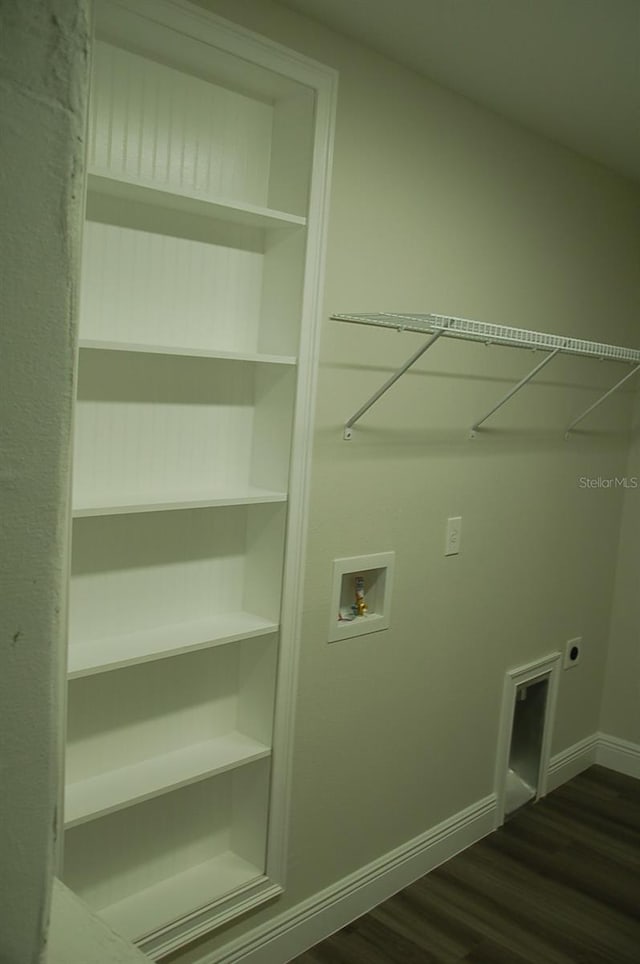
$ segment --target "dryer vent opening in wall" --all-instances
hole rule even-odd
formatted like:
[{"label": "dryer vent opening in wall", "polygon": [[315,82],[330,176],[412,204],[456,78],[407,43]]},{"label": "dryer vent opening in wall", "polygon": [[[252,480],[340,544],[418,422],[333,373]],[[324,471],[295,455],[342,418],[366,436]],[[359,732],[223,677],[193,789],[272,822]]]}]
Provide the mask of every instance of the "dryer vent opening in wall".
[{"label": "dryer vent opening in wall", "polygon": [[506,817],[545,794],[560,661],[560,654],[556,653],[546,659],[508,672],[505,680],[497,769],[498,825]]},{"label": "dryer vent opening in wall", "polygon": [[537,682],[518,686],[516,692],[505,793],[505,814],[510,814],[536,797],[539,780],[540,762],[548,689],[548,677]]}]

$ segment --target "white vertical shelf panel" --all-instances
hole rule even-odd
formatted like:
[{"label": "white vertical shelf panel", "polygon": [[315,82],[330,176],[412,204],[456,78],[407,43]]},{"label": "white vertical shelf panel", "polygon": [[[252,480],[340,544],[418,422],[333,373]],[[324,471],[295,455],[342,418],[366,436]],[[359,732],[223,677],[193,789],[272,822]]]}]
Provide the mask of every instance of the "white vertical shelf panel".
[{"label": "white vertical shelf panel", "polygon": [[113,225],[88,221],[85,227],[81,295],[81,335],[86,338],[171,344],[176,342],[176,331],[184,347],[257,351],[262,281],[263,254],[258,251],[207,243]]},{"label": "white vertical shelf panel", "polygon": [[300,88],[293,94],[281,98],[274,104],[270,170],[269,201],[270,206],[296,212],[300,208],[301,201],[309,196],[310,180],[313,146],[313,123],[314,119],[313,94],[309,89]]},{"label": "white vertical shelf panel", "polygon": [[[219,625],[221,635],[269,628],[278,622],[285,517],[284,504],[261,505],[120,516],[83,518],[74,521],[70,598],[70,647],[82,664],[86,650],[104,647],[96,659],[108,664],[111,657],[110,639],[117,660],[125,659],[126,638],[138,634],[139,647],[131,643],[131,660],[148,653],[156,630],[160,630],[159,653],[171,643],[172,627],[176,627],[177,642],[186,644],[206,641],[210,627],[201,638],[202,623],[215,625],[218,617],[230,617]],[[253,589],[249,579],[259,577],[251,560],[256,552],[269,570],[269,591]]]},{"label": "white vertical shelf panel", "polygon": [[274,232],[265,250],[262,294],[261,321],[258,344],[259,351],[299,354],[300,314],[302,309],[303,295],[304,264],[307,237],[305,232],[281,232]]},{"label": "white vertical shelf panel", "polygon": [[114,176],[143,178],[170,189],[203,192],[262,205],[267,204],[273,106],[99,41],[95,46],[94,87],[98,95],[92,98],[90,166],[108,171]]}]

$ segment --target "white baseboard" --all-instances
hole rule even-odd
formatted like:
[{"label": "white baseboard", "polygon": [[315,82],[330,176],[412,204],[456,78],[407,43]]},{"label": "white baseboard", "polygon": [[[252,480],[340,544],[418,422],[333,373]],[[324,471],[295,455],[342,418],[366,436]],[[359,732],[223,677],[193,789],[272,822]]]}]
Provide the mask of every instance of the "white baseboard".
[{"label": "white baseboard", "polygon": [[240,938],[199,959],[199,964],[283,964],[354,920],[414,881],[492,832],[495,824],[496,798],[492,794],[389,853]]},{"label": "white baseboard", "polygon": [[577,775],[596,762],[598,748],[599,734],[593,734],[552,757],[549,765],[547,779],[547,792],[550,792]]},{"label": "white baseboard", "polygon": [[599,732],[595,763],[629,776],[640,779],[640,745]]},{"label": "white baseboard", "polygon": [[640,745],[601,732],[594,734],[552,757],[548,772],[548,792],[571,779],[593,764],[597,764],[626,775],[640,779]]},{"label": "white baseboard", "polygon": [[[354,920],[414,881],[495,830],[497,809],[496,795],[492,794],[386,855],[232,942],[228,943],[198,959],[198,964],[284,964]],[[640,779],[640,746],[602,733],[594,733],[551,758],[547,774],[547,792],[555,789],[595,763]]]}]

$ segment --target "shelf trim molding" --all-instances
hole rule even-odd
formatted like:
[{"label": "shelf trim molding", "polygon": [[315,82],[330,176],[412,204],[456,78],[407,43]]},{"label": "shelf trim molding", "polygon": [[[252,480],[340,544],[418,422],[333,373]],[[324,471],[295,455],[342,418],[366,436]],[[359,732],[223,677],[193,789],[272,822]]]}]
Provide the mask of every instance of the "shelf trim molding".
[{"label": "shelf trim molding", "polygon": [[603,343],[439,314],[407,314],[390,312],[381,313],[331,314],[332,320],[392,329],[401,332],[429,333],[433,336],[400,367],[345,423],[343,435],[344,440],[351,440],[353,426],[434,343],[441,336],[474,342],[550,352],[547,356],[518,383],[489,411],[474,423],[469,436],[475,437],[481,425],[521,389],[547,364],[560,353],[574,356],[595,358],[599,360],[632,363],[635,367],[592,405],[570,423],[565,432],[566,440],[574,427],[617,390],[640,369],[640,350]]},{"label": "shelf trim molding", "polygon": [[[282,895],[284,889],[270,880],[267,876],[259,875],[253,880],[231,891],[194,912],[169,925],[155,930],[147,936],[137,941],[137,946],[154,961],[174,951],[180,950],[187,944],[265,903]],[[108,908],[104,915],[109,923],[117,924]]]},{"label": "shelf trim molding", "polygon": [[[282,889],[267,878],[259,868],[232,851],[227,851],[179,874],[177,879],[166,879],[153,884],[144,890],[98,910],[98,914],[115,930],[136,943],[140,950],[154,960],[182,947],[187,943],[204,934],[282,893]],[[198,893],[199,906],[165,923],[157,924],[157,907],[173,903],[172,897],[175,892],[181,895],[194,891]],[[216,885],[215,878],[222,876],[227,877],[231,873],[237,884],[224,891]],[[143,917],[147,921],[144,936],[136,936],[137,928],[135,921]],[[205,896],[210,883],[213,883],[213,892],[208,900]]]}]

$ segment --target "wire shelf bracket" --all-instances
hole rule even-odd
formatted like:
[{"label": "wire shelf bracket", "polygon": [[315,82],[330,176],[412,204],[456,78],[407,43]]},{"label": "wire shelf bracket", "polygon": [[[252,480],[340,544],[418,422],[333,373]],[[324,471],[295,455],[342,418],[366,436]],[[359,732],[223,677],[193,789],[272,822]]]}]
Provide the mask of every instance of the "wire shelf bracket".
[{"label": "wire shelf bracket", "polygon": [[354,426],[360,419],[441,336],[491,345],[499,345],[549,352],[541,361],[484,415],[473,424],[470,431],[471,439],[476,436],[482,424],[527,384],[551,361],[560,353],[565,354],[633,364],[634,368],[587,409],[571,422],[565,432],[565,440],[577,425],[640,370],[640,350],[591,341],[438,314],[360,313],[356,314],[331,314],[332,320],[392,329],[399,332],[408,331],[432,335],[346,422],[343,434],[345,440],[351,440]]}]

